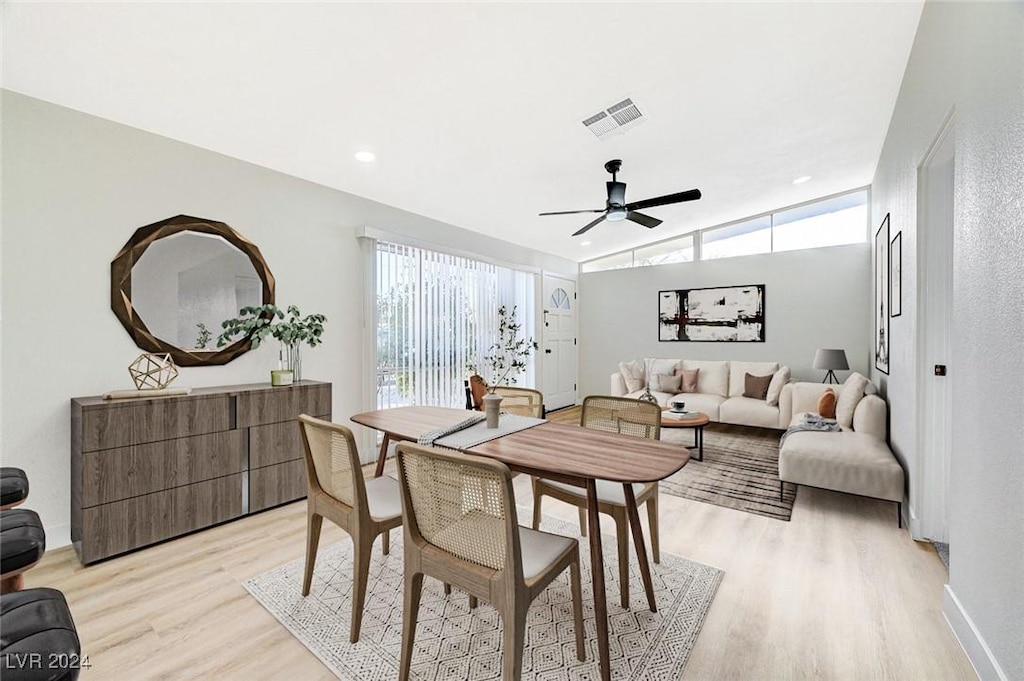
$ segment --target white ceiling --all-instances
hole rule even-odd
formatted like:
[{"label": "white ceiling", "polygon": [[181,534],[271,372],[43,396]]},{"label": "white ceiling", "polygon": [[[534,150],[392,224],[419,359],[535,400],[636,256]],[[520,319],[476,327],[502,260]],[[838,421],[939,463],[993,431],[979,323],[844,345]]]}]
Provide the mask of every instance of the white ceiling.
[{"label": "white ceiling", "polygon": [[[159,4],[7,3],[4,10],[3,87],[186,142],[503,239],[577,261],[870,183],[920,16],[921,2],[608,4]],[[604,207],[605,160],[622,158],[621,180],[628,183],[627,201],[699,187],[703,200],[646,211],[666,222],[653,232],[628,222],[600,225],[589,233],[590,247],[569,235],[588,221],[587,216],[537,217],[543,211]],[[622,136],[600,142],[580,121],[626,96],[640,102],[650,120]],[[376,152],[378,161],[365,165],[352,158],[362,148]],[[806,174],[813,180],[793,186],[792,179]]]}]

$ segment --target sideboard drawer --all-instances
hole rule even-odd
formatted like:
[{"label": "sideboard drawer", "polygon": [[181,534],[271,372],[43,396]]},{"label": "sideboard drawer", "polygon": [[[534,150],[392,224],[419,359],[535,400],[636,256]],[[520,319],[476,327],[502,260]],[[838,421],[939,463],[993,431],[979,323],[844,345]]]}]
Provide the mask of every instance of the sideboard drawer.
[{"label": "sideboard drawer", "polygon": [[250,470],[250,511],[255,512],[305,497],[307,493],[306,468],[304,458],[289,462]]},{"label": "sideboard drawer", "polygon": [[331,384],[300,385],[274,388],[265,390],[240,393],[237,398],[237,424],[239,428],[294,420],[297,415],[304,413],[312,415],[331,413]]},{"label": "sideboard drawer", "polygon": [[[303,458],[304,452],[299,424],[296,418],[288,421],[259,426],[254,426],[249,429],[250,465],[253,469]],[[316,417],[326,420],[331,420],[329,415]]]},{"label": "sideboard drawer", "polygon": [[233,430],[138,445],[83,453],[83,479],[82,504],[86,507],[112,502],[241,472],[246,469],[246,439],[244,430]]},{"label": "sideboard drawer", "polygon": [[185,486],[84,509],[83,514],[84,532],[80,555],[85,564],[231,519],[242,515],[243,474],[236,474]]},{"label": "sideboard drawer", "polygon": [[206,397],[182,397],[148,401],[144,404],[113,405],[107,408],[90,408],[83,410],[82,423],[82,452],[167,440],[192,435],[225,431],[233,428],[233,398],[227,394]]}]

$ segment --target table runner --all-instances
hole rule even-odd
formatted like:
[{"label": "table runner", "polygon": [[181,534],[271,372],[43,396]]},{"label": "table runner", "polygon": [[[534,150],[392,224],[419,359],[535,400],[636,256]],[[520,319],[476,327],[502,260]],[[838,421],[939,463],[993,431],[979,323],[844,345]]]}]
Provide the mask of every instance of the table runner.
[{"label": "table runner", "polygon": [[485,423],[478,422],[458,431],[436,439],[433,444],[451,449],[467,449],[515,432],[531,428],[546,423],[544,419],[530,417],[506,413],[501,413],[498,428],[487,428]]}]

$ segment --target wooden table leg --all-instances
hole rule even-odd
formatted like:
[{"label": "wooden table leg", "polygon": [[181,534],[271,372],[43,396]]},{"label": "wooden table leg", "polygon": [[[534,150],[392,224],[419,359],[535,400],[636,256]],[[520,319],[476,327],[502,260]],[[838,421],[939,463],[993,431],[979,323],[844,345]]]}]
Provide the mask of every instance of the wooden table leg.
[{"label": "wooden table leg", "polygon": [[378,457],[375,470],[374,477],[381,477],[383,474],[386,461],[390,437],[388,433],[384,433],[383,438]]},{"label": "wooden table leg", "polygon": [[595,479],[588,479],[586,485],[587,494],[588,536],[590,544],[592,579],[600,673],[602,681],[611,681],[607,602],[605,589],[604,566],[598,508],[599,503]]},{"label": "wooden table leg", "polygon": [[657,612],[657,608],[646,548],[635,497],[631,484],[623,484],[627,515],[631,530],[645,591],[651,612]]}]

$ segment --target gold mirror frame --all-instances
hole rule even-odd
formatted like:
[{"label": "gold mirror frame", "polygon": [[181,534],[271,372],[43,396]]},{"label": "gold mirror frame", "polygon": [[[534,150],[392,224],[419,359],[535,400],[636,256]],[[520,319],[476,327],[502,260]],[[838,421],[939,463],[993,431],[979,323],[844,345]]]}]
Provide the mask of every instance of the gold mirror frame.
[{"label": "gold mirror frame", "polygon": [[262,305],[274,304],[275,280],[258,248],[225,223],[186,215],[180,215],[139,228],[111,261],[111,309],[139,348],[150,352],[169,353],[178,366],[206,366],[227,364],[252,348],[251,338],[243,338],[223,347],[207,352],[182,349],[155,336],[138,315],[132,303],[132,269],[150,245],[156,241],[186,231],[206,233],[221,237],[248,257],[262,283]]}]

